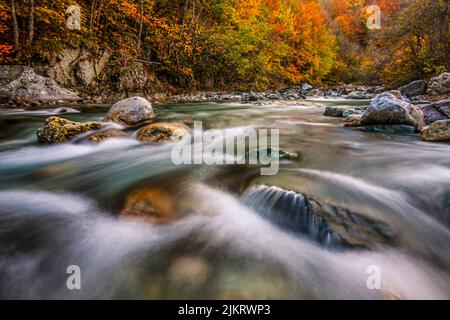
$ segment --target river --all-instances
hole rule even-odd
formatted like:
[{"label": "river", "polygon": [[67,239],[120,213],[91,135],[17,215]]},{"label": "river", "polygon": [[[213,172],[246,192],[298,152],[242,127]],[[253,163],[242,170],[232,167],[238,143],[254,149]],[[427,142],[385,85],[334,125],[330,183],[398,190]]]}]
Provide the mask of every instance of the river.
[{"label": "river", "polygon": [[[262,127],[280,129],[280,148],[300,155],[296,160],[282,161],[277,176],[260,176],[252,166],[175,165],[171,160],[172,144],[155,145],[141,144],[133,139],[109,139],[97,145],[80,143],[46,146],[37,145],[36,131],[50,114],[46,112],[0,111],[0,298],[9,299],[371,299],[450,299],[450,145],[421,142],[414,134],[371,133],[341,127],[342,119],[323,117],[324,105],[351,105],[368,103],[339,99],[330,101],[314,101],[315,105],[215,103],[167,105],[157,103],[154,107],[158,120],[169,122],[203,121],[204,129],[228,129],[236,131]],[[360,246],[340,245],[339,228],[330,229],[313,215],[300,221],[306,198],[357,213],[348,215],[356,226],[362,221],[371,228],[396,240],[366,246],[363,234]],[[163,188],[181,217],[172,223],[152,224],[141,220],[118,217],[127,194],[143,185]],[[105,105],[77,106],[83,113],[61,116],[76,121],[101,120],[109,107]],[[81,271],[81,290],[69,290],[67,286],[67,266],[78,265]],[[374,265],[380,272],[382,288],[369,288],[369,271]]]}]

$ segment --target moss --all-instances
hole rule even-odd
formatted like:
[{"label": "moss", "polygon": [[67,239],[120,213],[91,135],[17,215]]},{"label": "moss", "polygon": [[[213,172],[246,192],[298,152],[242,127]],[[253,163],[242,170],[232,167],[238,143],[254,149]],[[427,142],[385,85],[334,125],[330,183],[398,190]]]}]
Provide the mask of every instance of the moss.
[{"label": "moss", "polygon": [[92,130],[96,130],[101,128],[102,126],[101,122],[86,122],[82,123],[69,120],[63,118],[55,117],[49,117],[42,128],[38,129],[37,134],[38,142],[42,144],[46,144],[65,143],[73,138],[78,135]]}]

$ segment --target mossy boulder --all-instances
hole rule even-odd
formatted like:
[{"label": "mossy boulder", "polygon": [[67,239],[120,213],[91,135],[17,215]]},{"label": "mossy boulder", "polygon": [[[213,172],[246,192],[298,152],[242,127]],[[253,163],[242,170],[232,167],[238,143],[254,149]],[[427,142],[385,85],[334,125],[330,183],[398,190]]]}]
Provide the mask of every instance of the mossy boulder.
[{"label": "mossy boulder", "polygon": [[99,130],[103,125],[99,122],[77,122],[54,116],[47,119],[43,127],[37,130],[37,134],[38,142],[42,144],[50,144],[65,143],[79,135],[93,130]]},{"label": "mossy boulder", "polygon": [[190,129],[185,125],[181,123],[153,123],[155,124],[148,125],[140,129],[137,133],[137,139],[142,142],[175,142],[180,140],[189,133]]}]

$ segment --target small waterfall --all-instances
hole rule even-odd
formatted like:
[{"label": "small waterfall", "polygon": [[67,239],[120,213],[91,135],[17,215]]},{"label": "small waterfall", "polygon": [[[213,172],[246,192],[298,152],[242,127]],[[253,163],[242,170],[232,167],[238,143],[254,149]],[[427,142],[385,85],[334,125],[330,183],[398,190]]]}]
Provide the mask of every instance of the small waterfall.
[{"label": "small waterfall", "polygon": [[[387,226],[377,221],[373,221],[353,212],[330,205],[320,203],[313,199],[302,194],[272,186],[259,185],[249,188],[242,197],[244,203],[281,228],[291,233],[311,238],[327,248],[370,247],[379,242],[386,244],[391,243],[395,235]],[[364,233],[358,232],[358,229],[364,230]]]},{"label": "small waterfall", "polygon": [[270,220],[283,229],[296,234],[307,235],[314,240],[327,247],[334,247],[342,245],[342,240],[337,233],[333,231],[324,219],[311,211],[308,198],[301,194],[275,187],[261,185],[252,187],[246,191],[242,198],[244,203],[254,209],[264,217]]}]

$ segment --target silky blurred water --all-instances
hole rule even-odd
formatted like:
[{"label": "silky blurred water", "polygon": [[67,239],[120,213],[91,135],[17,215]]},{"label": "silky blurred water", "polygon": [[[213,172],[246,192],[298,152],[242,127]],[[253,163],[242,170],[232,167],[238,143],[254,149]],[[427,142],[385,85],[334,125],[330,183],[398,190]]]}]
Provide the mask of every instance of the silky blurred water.
[{"label": "silky blurred water", "polygon": [[[36,131],[52,112],[0,111],[0,298],[76,299],[83,298],[106,299],[122,298],[155,299],[221,299],[385,299],[394,297],[405,299],[450,299],[450,145],[420,142],[417,136],[364,132],[340,127],[343,120],[323,117],[324,105],[352,105],[358,102],[334,100],[307,106],[280,103],[265,105],[231,103],[215,104],[155,105],[158,121],[183,122],[191,126],[194,121],[203,121],[203,129],[280,128],[280,148],[299,155],[297,160],[281,161],[279,174],[272,176],[259,176],[259,169],[249,166],[175,166],[170,159],[173,144],[154,145],[142,144],[131,138],[107,140],[97,145],[78,143],[50,146],[37,145]],[[307,236],[293,235],[256,212],[258,195],[244,202],[241,193],[252,185],[269,185],[304,194],[319,201],[347,209],[389,226],[399,237],[395,245],[366,249],[339,250],[324,246]],[[175,222],[157,225],[138,220],[118,218],[125,198],[131,191],[143,186],[164,186],[173,202],[187,214]],[[73,107],[83,112],[58,115],[77,121],[101,120],[109,106]],[[68,265],[79,265],[82,277],[82,289],[70,291],[66,286]],[[380,267],[383,290],[369,290],[367,268],[373,265]]]}]

